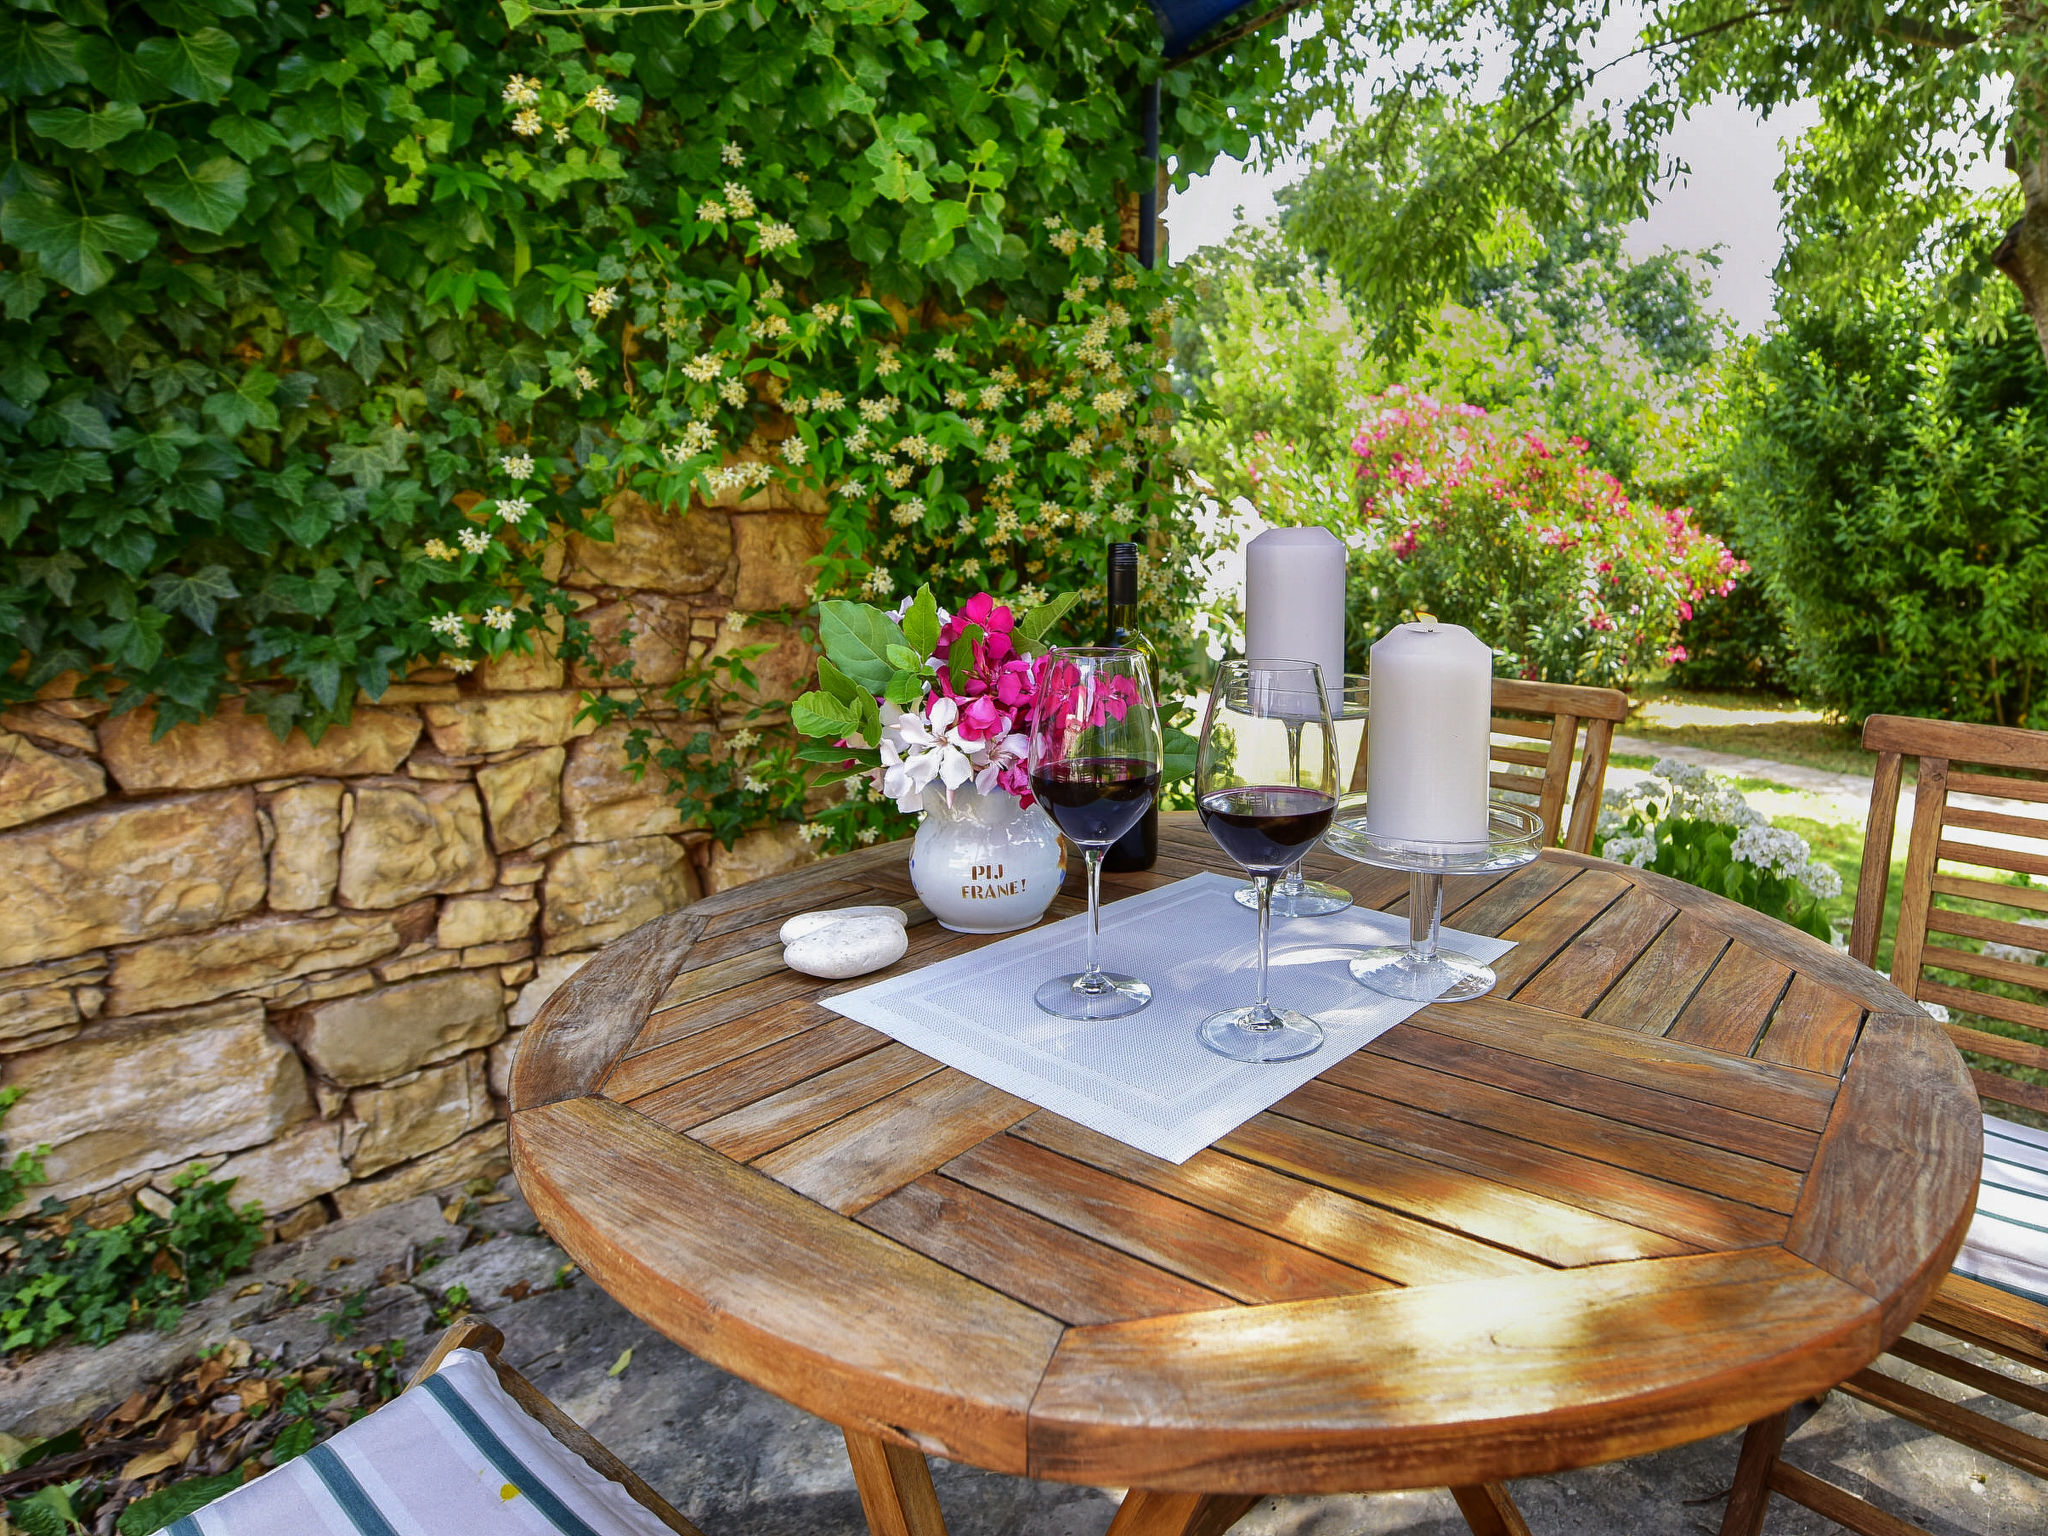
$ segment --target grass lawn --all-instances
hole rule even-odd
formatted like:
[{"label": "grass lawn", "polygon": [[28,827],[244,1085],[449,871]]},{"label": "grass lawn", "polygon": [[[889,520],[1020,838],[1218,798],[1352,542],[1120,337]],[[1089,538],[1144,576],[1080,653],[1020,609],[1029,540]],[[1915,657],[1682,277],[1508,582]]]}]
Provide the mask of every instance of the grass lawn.
[{"label": "grass lawn", "polygon": [[1642,686],[1636,697],[1636,708],[1620,731],[1636,738],[1867,776],[1873,771],[1874,756],[1861,748],[1858,733],[1793,700],[1773,695],[1679,690],[1655,683]]}]

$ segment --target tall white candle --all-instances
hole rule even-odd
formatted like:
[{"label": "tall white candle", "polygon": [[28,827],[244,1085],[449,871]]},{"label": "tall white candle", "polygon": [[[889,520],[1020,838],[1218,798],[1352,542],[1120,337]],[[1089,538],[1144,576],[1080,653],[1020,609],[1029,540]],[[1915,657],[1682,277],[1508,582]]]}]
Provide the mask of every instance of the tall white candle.
[{"label": "tall white candle", "polygon": [[1344,667],[1346,549],[1332,533],[1318,526],[1268,529],[1245,545],[1246,657],[1253,660],[1291,659],[1317,663],[1334,712],[1340,705]]},{"label": "tall white candle", "polygon": [[1491,710],[1491,650],[1464,627],[1427,622],[1395,626],[1372,647],[1370,658],[1370,714],[1368,724],[1368,831],[1376,838],[1427,843],[1481,843],[1488,835],[1489,737]]}]

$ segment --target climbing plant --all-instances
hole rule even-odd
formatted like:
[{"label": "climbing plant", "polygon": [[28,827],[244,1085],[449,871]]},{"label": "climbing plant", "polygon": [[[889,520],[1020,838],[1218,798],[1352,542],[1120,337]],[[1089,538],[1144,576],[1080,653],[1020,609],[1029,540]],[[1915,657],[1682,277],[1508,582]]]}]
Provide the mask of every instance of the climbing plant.
[{"label": "climbing plant", "polygon": [[[1165,297],[1119,253],[1122,211],[1151,174],[1136,141],[1134,95],[1162,70],[1155,20],[1143,1],[735,0],[587,8],[460,0],[18,0],[0,19],[0,97],[9,127],[0,179],[0,639],[0,698],[24,697],[68,673],[122,709],[153,703],[161,730],[240,692],[278,728],[319,732],[421,657],[465,669],[573,608],[545,576],[547,544],[569,530],[605,536],[602,505],[627,482],[679,507],[691,491],[731,503],[778,478],[836,498],[821,585],[877,593],[932,573],[1017,594],[1093,574],[1110,532],[1171,532],[1158,397],[1145,355]],[[1280,54],[1269,36],[1164,75],[1168,138],[1184,176],[1264,132]]]}]

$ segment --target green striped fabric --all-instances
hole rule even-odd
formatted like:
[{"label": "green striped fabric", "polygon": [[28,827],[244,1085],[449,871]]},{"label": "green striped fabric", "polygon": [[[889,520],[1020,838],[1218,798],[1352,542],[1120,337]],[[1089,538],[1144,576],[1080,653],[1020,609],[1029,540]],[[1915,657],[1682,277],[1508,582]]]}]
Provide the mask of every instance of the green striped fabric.
[{"label": "green striped fabric", "polygon": [[1986,1114],[1983,1166],[1974,1218],[1953,1268],[1957,1272],[2048,1306],[2048,1132]]}]

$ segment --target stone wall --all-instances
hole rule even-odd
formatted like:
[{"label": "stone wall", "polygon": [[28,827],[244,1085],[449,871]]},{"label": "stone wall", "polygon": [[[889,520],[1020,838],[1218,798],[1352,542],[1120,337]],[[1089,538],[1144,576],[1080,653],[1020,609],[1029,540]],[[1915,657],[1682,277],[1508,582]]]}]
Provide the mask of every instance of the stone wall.
[{"label": "stone wall", "polygon": [[[753,832],[728,851],[691,825],[658,784],[625,771],[621,730],[577,721],[584,690],[600,681],[549,653],[490,662],[471,674],[417,672],[318,741],[276,739],[263,721],[231,706],[203,725],[179,725],[154,742],[147,709],[116,716],[64,688],[0,717],[0,1084],[24,1090],[0,1132],[13,1151],[48,1143],[49,1194],[96,1222],[120,1218],[140,1191],[202,1160],[291,1232],[505,1167],[503,1091],[516,1040],[549,994],[597,948],[667,909],[803,860],[802,844],[782,831]],[[776,648],[754,667],[766,694],[786,698],[812,665],[804,640],[772,613],[806,606],[823,509],[759,495],[673,516],[628,495],[614,505],[614,541],[569,540],[556,573],[602,641],[630,645],[640,679],[658,688],[704,657],[763,640]]]}]

